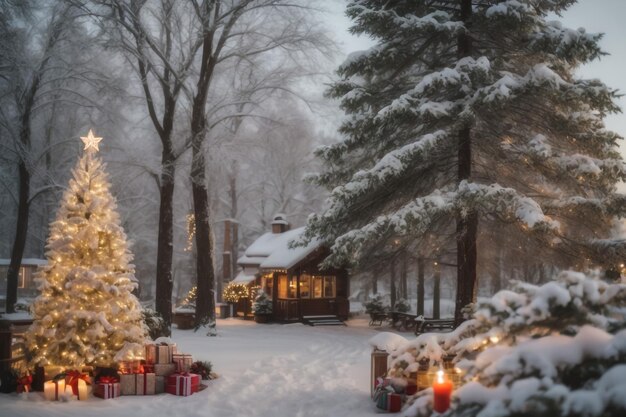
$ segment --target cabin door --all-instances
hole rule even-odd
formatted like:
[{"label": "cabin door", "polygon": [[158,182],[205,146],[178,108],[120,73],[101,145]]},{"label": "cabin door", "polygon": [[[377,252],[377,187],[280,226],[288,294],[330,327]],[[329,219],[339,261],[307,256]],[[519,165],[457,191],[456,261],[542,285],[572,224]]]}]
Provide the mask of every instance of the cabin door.
[{"label": "cabin door", "polygon": [[297,276],[290,276],[282,274],[278,276],[278,299],[276,304],[277,310],[274,315],[276,319],[284,321],[297,321],[300,319],[299,302],[297,296]]}]

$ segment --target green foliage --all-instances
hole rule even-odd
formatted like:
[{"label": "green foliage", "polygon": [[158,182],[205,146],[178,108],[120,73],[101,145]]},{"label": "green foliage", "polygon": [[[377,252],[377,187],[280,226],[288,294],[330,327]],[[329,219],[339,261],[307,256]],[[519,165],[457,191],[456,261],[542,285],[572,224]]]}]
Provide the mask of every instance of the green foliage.
[{"label": "green foliage", "polygon": [[270,300],[267,294],[263,291],[259,291],[259,292],[252,306],[253,313],[260,315],[267,314],[271,314],[273,306],[272,304],[272,300]]},{"label": "green foliage", "polygon": [[[579,79],[573,69],[601,56],[600,35],[587,33],[584,29],[569,29],[550,19],[576,1],[534,1],[528,0],[471,2],[471,17],[460,12],[461,1],[436,2],[355,0],[348,3],[347,13],[353,20],[351,31],[370,37],[377,45],[352,55],[337,69],[340,79],[331,85],[327,95],[338,100],[346,116],[340,128],[341,141],[319,148],[315,154],[322,160],[323,171],[308,179],[330,191],[325,211],[309,216],[304,241],[320,238],[332,248],[325,264],[368,264],[373,254],[391,256],[401,246],[416,246],[426,257],[444,246],[454,246],[454,220],[475,213],[479,218],[479,234],[484,236],[477,264],[487,263],[493,248],[501,252],[507,266],[516,267],[522,255],[567,268],[581,268],[585,259],[604,267],[626,258],[626,242],[611,237],[614,217],[626,215],[624,196],[616,193],[618,182],[626,180],[626,165],[616,146],[620,137],[604,127],[604,116],[620,111],[616,102],[617,92],[597,80]],[[459,132],[467,132],[471,175],[467,180],[459,179]],[[459,56],[461,38],[465,52]],[[498,235],[500,239],[489,239],[485,235]],[[438,240],[434,245],[426,244],[428,239]]]},{"label": "green foliage", "polygon": [[192,364],[190,368],[190,372],[195,374],[200,375],[203,380],[207,380],[210,379],[210,375],[212,370],[212,363],[208,361],[197,361]]}]

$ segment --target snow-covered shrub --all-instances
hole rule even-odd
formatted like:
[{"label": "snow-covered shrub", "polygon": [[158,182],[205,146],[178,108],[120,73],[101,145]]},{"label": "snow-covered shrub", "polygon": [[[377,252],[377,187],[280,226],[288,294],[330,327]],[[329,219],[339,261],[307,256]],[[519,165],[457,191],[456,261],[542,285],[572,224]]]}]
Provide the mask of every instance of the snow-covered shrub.
[{"label": "snow-covered shrub", "polygon": [[411,310],[411,306],[409,302],[405,299],[404,298],[400,298],[395,304],[394,309],[394,311],[402,313],[406,313],[410,311]]},{"label": "snow-covered shrub", "polygon": [[377,315],[386,313],[389,309],[389,307],[384,305],[384,298],[382,294],[375,294],[370,297],[369,301],[364,304],[365,312],[373,318]]},{"label": "snow-covered shrub", "polygon": [[[520,283],[511,291],[501,291],[488,300],[478,305],[474,317],[452,332],[445,334],[424,334],[392,353],[390,374],[406,376],[418,369],[420,363],[437,363],[453,356],[457,366],[465,370],[468,383],[455,392],[455,405],[445,416],[512,417],[530,415],[538,417],[558,416],[595,417],[626,415],[626,333],[624,320],[626,312],[626,285],[607,283],[596,277],[589,277],[577,272],[563,272],[553,281],[540,286]],[[427,390],[419,394],[410,407],[408,415],[424,416],[432,414],[430,402],[431,393]]]},{"label": "snow-covered shrub", "polygon": [[254,303],[253,302],[252,308],[253,312],[258,315],[267,314],[272,314],[272,302],[264,291],[259,291]]}]

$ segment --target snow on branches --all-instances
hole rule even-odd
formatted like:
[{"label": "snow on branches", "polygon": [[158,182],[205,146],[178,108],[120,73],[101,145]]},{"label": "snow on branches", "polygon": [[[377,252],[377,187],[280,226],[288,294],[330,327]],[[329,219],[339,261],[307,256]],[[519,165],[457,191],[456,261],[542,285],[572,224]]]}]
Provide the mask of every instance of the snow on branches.
[{"label": "snow on branches", "polygon": [[110,188],[103,162],[92,152],[87,151],[78,161],[56,217],[51,225],[46,254],[49,264],[39,271],[36,279],[41,293],[35,300],[32,307],[34,322],[26,334],[26,342],[33,365],[51,365],[77,368],[84,365],[110,366],[115,363],[115,356],[127,346],[141,344],[146,336],[146,329],[143,323],[141,305],[132,292],[137,287],[132,257]]},{"label": "snow on branches", "polygon": [[[513,290],[502,291],[480,303],[471,319],[449,334],[424,334],[399,346],[391,355],[390,375],[407,377],[418,369],[421,363],[439,364],[444,358],[454,357],[455,364],[466,371],[466,384],[455,392],[455,405],[445,416],[511,417],[526,413],[542,417],[558,415],[602,417],[626,412],[626,403],[618,393],[625,389],[624,378],[626,355],[626,284],[611,283],[576,272],[561,272],[554,281],[538,286],[519,282]],[[419,394],[404,415],[423,416],[430,415],[430,392]]]},{"label": "snow on branches", "polygon": [[[333,253],[329,259],[333,262],[350,262],[353,256],[373,242],[380,241],[386,234],[419,236],[425,234],[438,219],[456,213],[462,213],[472,210],[498,217],[507,222],[518,222],[523,228],[532,229],[540,232],[551,231],[556,233],[559,229],[559,223],[543,213],[539,204],[532,199],[519,194],[515,189],[502,187],[498,184],[484,185],[462,181],[455,191],[445,192],[437,190],[430,195],[413,200],[400,209],[391,214],[378,216],[375,220],[358,229],[352,230],[336,239],[332,249]],[[332,207],[325,214],[326,220],[331,216],[339,217],[346,214]],[[316,214],[309,221],[317,221]]]},{"label": "snow on branches", "polygon": [[[616,259],[599,256],[595,242],[610,238],[614,218],[626,216],[626,205],[613,204],[624,199],[616,191],[616,184],[626,179],[626,165],[617,149],[619,135],[605,129],[603,119],[607,114],[618,111],[615,91],[598,80],[577,79],[572,69],[600,56],[599,35],[567,28],[546,18],[570,7],[572,0],[512,0],[478,3],[471,8],[471,25],[467,25],[459,2],[382,2],[371,0],[352,0],[346,12],[354,20],[353,32],[370,36],[378,42],[371,49],[352,54],[338,70],[341,79],[332,85],[327,95],[339,99],[347,117],[341,127],[342,139],[315,152],[324,162],[324,171],[308,179],[331,190],[325,212],[309,217],[305,239],[320,238],[333,248],[328,263],[364,261],[377,247],[384,253],[398,238],[407,245],[419,246],[424,234],[452,237],[456,231],[451,227],[467,213],[478,214],[478,235],[496,233],[505,225],[517,247],[532,241],[545,260],[565,268],[578,265],[580,258],[608,268]],[[472,40],[466,54],[458,55],[460,38]],[[616,253],[626,251],[624,241],[611,241]],[[506,248],[502,248],[504,258],[518,256]]]}]

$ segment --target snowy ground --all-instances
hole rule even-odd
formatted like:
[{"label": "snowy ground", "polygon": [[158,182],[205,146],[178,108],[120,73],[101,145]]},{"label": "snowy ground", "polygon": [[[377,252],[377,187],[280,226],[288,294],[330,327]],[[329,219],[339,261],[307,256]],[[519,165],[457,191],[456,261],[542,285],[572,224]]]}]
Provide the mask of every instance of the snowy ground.
[{"label": "snowy ground", "polygon": [[219,337],[210,338],[199,332],[175,330],[173,336],[181,351],[193,354],[194,359],[211,361],[221,377],[217,380],[208,382],[208,389],[188,397],[178,397],[168,394],[140,397],[127,396],[112,400],[90,399],[86,401],[65,403],[44,401],[41,393],[19,394],[0,394],[0,416],[25,417],[98,416],[107,417],[129,415],[136,417],[177,416],[191,417],[196,416],[302,417],[306,416],[343,417],[362,417],[378,415],[369,396],[370,348],[367,341],[383,329],[367,328],[367,318],[350,320],[348,327],[312,327],[299,324],[283,325],[258,325],[253,322],[231,319],[218,321]]}]

